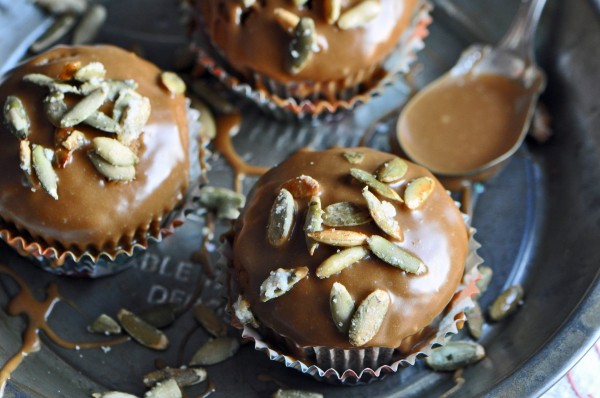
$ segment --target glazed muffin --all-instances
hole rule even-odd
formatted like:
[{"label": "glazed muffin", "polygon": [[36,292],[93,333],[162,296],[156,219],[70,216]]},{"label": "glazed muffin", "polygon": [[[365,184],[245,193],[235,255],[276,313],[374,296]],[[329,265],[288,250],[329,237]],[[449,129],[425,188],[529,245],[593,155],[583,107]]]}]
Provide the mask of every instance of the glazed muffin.
[{"label": "glazed muffin", "polygon": [[326,372],[330,368],[341,374],[349,370],[359,375],[366,367],[372,370],[388,365],[430,346],[433,338],[445,337],[447,325],[457,321],[463,308],[449,305],[468,297],[470,293],[460,294],[465,265],[471,252],[468,229],[462,215],[449,195],[431,173],[421,167],[389,154],[366,148],[339,148],[320,152],[302,150],[265,174],[254,187],[232,234],[231,253],[231,298],[235,322],[252,327],[271,349],[300,360],[307,367],[315,364]]},{"label": "glazed muffin", "polygon": [[188,147],[189,143],[185,96],[171,92],[164,83],[173,87],[156,66],[124,50],[110,46],[89,46],[85,47],[59,47],[29,60],[12,70],[0,85],[0,100],[3,105],[3,122],[0,128],[0,221],[3,239],[21,252],[48,263],[61,273],[80,272],[64,266],[66,261],[88,261],[93,265],[102,255],[112,260],[121,252],[130,256],[135,247],[147,247],[149,239],[159,239],[172,224],[172,211],[182,204],[190,179]]},{"label": "glazed muffin", "polygon": [[205,41],[212,46],[207,53],[212,60],[204,60],[209,69],[239,92],[250,88],[255,94],[263,93],[262,99],[297,113],[316,113],[351,107],[354,98],[371,90],[388,74],[383,65],[399,47],[414,46],[415,35],[418,42],[427,33],[423,26],[430,22],[420,0],[310,0],[306,1],[276,0],[257,1],[217,0],[195,2],[201,31],[205,34]]}]

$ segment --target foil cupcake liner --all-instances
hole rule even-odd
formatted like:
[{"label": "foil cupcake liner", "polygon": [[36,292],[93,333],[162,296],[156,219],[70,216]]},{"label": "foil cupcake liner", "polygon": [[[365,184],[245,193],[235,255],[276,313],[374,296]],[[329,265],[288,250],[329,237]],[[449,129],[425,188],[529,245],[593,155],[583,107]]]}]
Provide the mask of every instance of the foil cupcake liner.
[{"label": "foil cupcake liner", "polygon": [[189,107],[189,99],[187,105],[188,120],[190,140],[189,150],[190,162],[190,183],[184,202],[165,216],[158,226],[154,227],[157,221],[149,222],[149,228],[134,242],[129,245],[112,253],[102,251],[95,253],[88,251],[77,253],[71,250],[56,247],[30,237],[16,228],[5,225],[0,226],[0,238],[21,255],[28,258],[45,270],[58,275],[64,275],[74,277],[87,277],[94,278],[106,276],[127,269],[137,254],[143,252],[151,245],[161,241],[175,232],[175,229],[183,224],[188,213],[198,210],[198,201],[201,179],[201,166],[198,158],[200,138],[199,112]]},{"label": "foil cupcake liner", "polygon": [[[367,384],[380,379],[405,367],[414,365],[417,359],[430,355],[432,349],[445,343],[462,328],[466,319],[465,310],[474,307],[472,297],[480,292],[475,283],[482,277],[477,268],[484,261],[476,252],[482,245],[474,239],[475,229],[469,226],[468,216],[462,214],[469,231],[469,253],[465,262],[465,268],[462,280],[450,302],[439,318],[435,333],[419,343],[416,348],[403,355],[393,348],[368,347],[347,350],[324,347],[300,347],[293,340],[247,325],[243,325],[232,315],[232,325],[242,329],[242,338],[252,341],[256,350],[264,352],[270,360],[280,362],[287,367],[297,370],[318,380],[333,384],[352,385]],[[221,251],[221,264],[227,268],[231,255],[231,245],[227,241]],[[236,289],[230,277],[228,287],[229,298],[235,297]],[[305,358],[311,358],[310,362],[299,358],[294,352]]]},{"label": "foil cupcake liner", "polygon": [[324,82],[317,84],[313,82],[295,82],[291,84],[283,84],[258,73],[253,74],[254,85],[241,80],[235,74],[230,72],[224,56],[210,44],[210,40],[204,33],[202,43],[198,47],[198,65],[201,70],[206,70],[235,93],[253,102],[263,111],[279,119],[288,120],[326,120],[336,114],[354,109],[358,105],[366,103],[376,96],[380,95],[384,88],[395,82],[400,74],[408,71],[410,65],[416,58],[416,53],[425,46],[424,39],[428,34],[428,27],[432,20],[430,13],[432,6],[427,0],[422,0],[416,8],[410,25],[404,33],[395,49],[382,63],[335,81]]}]

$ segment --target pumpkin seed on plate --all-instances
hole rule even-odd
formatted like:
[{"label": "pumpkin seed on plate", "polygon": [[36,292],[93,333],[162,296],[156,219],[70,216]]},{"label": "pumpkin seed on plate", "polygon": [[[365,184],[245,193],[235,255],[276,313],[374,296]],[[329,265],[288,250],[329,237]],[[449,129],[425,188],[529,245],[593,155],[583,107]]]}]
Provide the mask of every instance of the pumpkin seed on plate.
[{"label": "pumpkin seed on plate", "polygon": [[355,308],[355,303],[345,286],[335,281],[330,292],[330,309],[334,323],[337,329],[344,334],[348,332],[350,324]]},{"label": "pumpkin seed on plate", "polygon": [[99,4],[94,4],[87,9],[73,33],[72,45],[80,45],[92,42],[100,30],[106,19],[107,13],[106,7]]},{"label": "pumpkin seed on plate", "polygon": [[434,180],[428,177],[421,177],[411,181],[407,186],[404,195],[404,200],[408,208],[412,210],[419,208],[427,199],[433,191],[435,184]]},{"label": "pumpkin seed on plate", "polygon": [[352,152],[348,151],[349,152],[344,152],[343,155],[347,161],[351,164],[361,164],[364,159],[364,153],[356,151]]},{"label": "pumpkin seed on plate", "polygon": [[272,396],[272,398],[321,398],[325,397],[322,394],[318,393],[300,390],[278,389]]},{"label": "pumpkin seed on plate", "polygon": [[246,199],[244,195],[223,187],[205,186],[200,190],[199,199],[201,205],[208,209],[216,212],[218,218],[227,219],[237,219],[240,213],[238,209],[244,207]]},{"label": "pumpkin seed on plate", "polygon": [[15,96],[8,96],[5,101],[3,113],[5,122],[11,132],[19,139],[26,139],[30,132],[30,122],[23,104],[19,98]]},{"label": "pumpkin seed on plate", "polygon": [[307,276],[309,271],[307,267],[298,267],[290,269],[278,268],[277,270],[271,271],[268,277],[263,282],[260,287],[260,295],[261,301],[265,302],[281,296],[292,289],[295,285]]},{"label": "pumpkin seed on plate", "polygon": [[101,157],[94,152],[89,152],[88,156],[92,162],[98,172],[108,179],[114,181],[132,181],[135,177],[136,170],[134,166],[116,166],[111,164],[106,161]]},{"label": "pumpkin seed on plate", "polygon": [[209,340],[198,349],[189,363],[192,366],[204,366],[213,365],[224,361],[236,354],[239,348],[239,342],[236,338],[224,337],[220,337],[218,338]]},{"label": "pumpkin seed on plate", "polygon": [[494,321],[499,321],[507,317],[516,311],[518,307],[522,304],[524,293],[523,288],[519,285],[515,285],[510,287],[500,294],[489,307],[488,311],[490,319]]},{"label": "pumpkin seed on plate", "polygon": [[321,263],[317,269],[316,274],[318,278],[323,279],[342,272],[344,269],[361,260],[368,254],[367,250],[361,246],[356,246],[341,251],[331,256]]},{"label": "pumpkin seed on plate", "polygon": [[298,74],[303,70],[312,54],[317,42],[316,30],[314,20],[308,17],[302,17],[295,28],[294,27],[293,37],[290,43],[288,58],[288,69],[291,74]]},{"label": "pumpkin seed on plate", "polygon": [[186,85],[179,75],[173,72],[167,71],[161,72],[160,79],[162,84],[170,93],[175,95],[184,94],[186,90]]},{"label": "pumpkin seed on plate", "polygon": [[319,231],[307,234],[310,238],[318,242],[332,246],[343,247],[350,247],[363,245],[367,241],[368,235],[355,231],[332,229],[326,229],[328,230]]},{"label": "pumpkin seed on plate", "polygon": [[395,218],[396,214],[396,208],[390,203],[382,200],[382,202],[365,187],[362,192],[363,196],[367,202],[369,211],[371,216],[379,228],[384,232],[393,238],[398,241],[403,241],[404,238],[402,229]]},{"label": "pumpkin seed on plate", "polygon": [[323,220],[324,224],[330,227],[342,227],[363,225],[372,221],[371,217],[368,210],[350,202],[338,202],[328,206],[324,209]]},{"label": "pumpkin seed on plate", "polygon": [[52,166],[51,162],[48,158],[46,152],[46,148],[40,145],[34,145],[32,153],[32,164],[39,181],[45,191],[56,200],[58,200],[57,186],[58,184],[58,177]]},{"label": "pumpkin seed on plate", "polygon": [[320,197],[314,195],[309,202],[304,225],[303,229],[305,233],[305,239],[308,250],[310,255],[312,256],[319,245],[315,240],[309,237],[309,234],[323,230],[323,211],[321,208],[321,204]]},{"label": "pumpkin seed on plate", "polygon": [[97,317],[87,329],[91,333],[95,333],[108,335],[115,334],[120,334],[122,331],[121,326],[111,317],[105,314],[101,314],[101,315]]},{"label": "pumpkin seed on plate", "polygon": [[198,304],[194,307],[193,311],[196,321],[202,325],[204,329],[212,335],[216,337],[223,337],[227,335],[228,329],[224,323],[215,313],[211,308],[203,304]]},{"label": "pumpkin seed on plate", "polygon": [[34,53],[38,53],[45,50],[58,42],[74,25],[76,21],[75,17],[71,14],[61,14],[54,22],[30,47],[30,51]]},{"label": "pumpkin seed on plate", "polygon": [[103,80],[105,76],[106,72],[105,66],[99,62],[90,62],[90,63],[78,69],[73,78],[78,81],[83,83],[90,82],[99,82]]},{"label": "pumpkin seed on plate", "polygon": [[129,147],[125,146],[115,139],[104,137],[97,137],[92,140],[93,147],[96,153],[106,161],[115,166],[131,166],[139,162],[138,158]]},{"label": "pumpkin seed on plate", "polygon": [[271,208],[267,229],[267,238],[270,244],[275,247],[281,247],[289,240],[294,222],[295,207],[295,202],[291,193],[283,187],[279,192]]},{"label": "pumpkin seed on plate", "polygon": [[384,238],[377,235],[373,235],[366,240],[370,249],[375,255],[383,261],[391,265],[399,268],[406,272],[412,273],[418,275],[423,274],[427,269],[425,265],[419,258]]},{"label": "pumpkin seed on plate", "polygon": [[398,181],[403,178],[408,170],[408,164],[401,158],[396,157],[391,160],[386,162],[379,167],[376,172],[377,178],[380,181],[384,183],[390,183]]},{"label": "pumpkin seed on plate", "polygon": [[293,13],[283,8],[277,7],[274,11],[274,17],[277,22],[285,31],[289,33],[293,33],[300,20],[300,17]]},{"label": "pumpkin seed on plate", "polygon": [[164,350],[168,347],[169,343],[167,336],[160,331],[131,312],[125,309],[121,309],[117,315],[118,320],[125,331],[135,340],[139,343],[149,348],[157,350]]},{"label": "pumpkin seed on plate", "polygon": [[61,122],[61,127],[72,127],[84,121],[100,108],[104,103],[107,97],[108,91],[108,87],[104,84],[84,98],[63,115]]},{"label": "pumpkin seed on plate", "polygon": [[199,111],[200,115],[199,119],[201,127],[201,136],[207,140],[211,140],[215,138],[217,129],[216,126],[216,122],[213,114],[209,107],[202,101],[191,97],[191,107]]},{"label": "pumpkin seed on plate", "polygon": [[403,204],[403,200],[397,192],[387,185],[377,180],[374,176],[367,172],[363,170],[356,168],[350,169],[350,173],[354,178],[363,183],[376,192],[381,195],[389,199],[397,201]]},{"label": "pumpkin seed on plate", "polygon": [[287,180],[281,187],[288,190],[295,199],[309,198],[318,195],[320,191],[320,186],[318,181],[311,177],[306,175],[303,175]]},{"label": "pumpkin seed on plate", "polygon": [[146,392],[144,396],[146,398],[182,398],[183,396],[181,390],[174,379],[169,379],[157,383],[151,390]]},{"label": "pumpkin seed on plate", "polygon": [[483,316],[481,308],[477,301],[473,299],[474,306],[465,310],[465,314],[467,318],[467,324],[468,330],[471,335],[474,339],[478,339],[482,336],[483,322]]},{"label": "pumpkin seed on plate", "polygon": [[379,1],[375,0],[364,0],[341,14],[337,22],[338,27],[343,30],[347,30],[362,27],[377,17],[381,11],[381,5]]},{"label": "pumpkin seed on plate", "polygon": [[151,372],[143,376],[143,384],[148,387],[152,387],[158,383],[169,379],[173,379],[179,387],[186,387],[198,384],[206,380],[207,376],[206,370],[202,368],[176,368],[166,367],[166,368]]},{"label": "pumpkin seed on plate", "polygon": [[35,0],[35,3],[50,13],[54,15],[62,15],[68,13],[80,14],[84,12],[88,5],[87,0]]},{"label": "pumpkin seed on plate", "polygon": [[137,314],[138,317],[147,323],[156,328],[163,328],[170,325],[176,320],[177,316],[178,306],[172,303],[161,303],[148,308],[141,311]]},{"label": "pumpkin seed on plate", "polygon": [[350,343],[355,346],[359,347],[364,345],[370,341],[378,332],[384,320],[388,310],[390,302],[389,294],[381,289],[377,289],[370,294],[363,300],[354,314],[350,323],[349,334]]},{"label": "pumpkin seed on plate", "polygon": [[428,366],[437,371],[453,371],[464,367],[468,365],[479,361],[485,357],[485,349],[479,344],[467,341],[451,341],[440,347],[434,348],[431,352],[430,356],[425,359]]}]

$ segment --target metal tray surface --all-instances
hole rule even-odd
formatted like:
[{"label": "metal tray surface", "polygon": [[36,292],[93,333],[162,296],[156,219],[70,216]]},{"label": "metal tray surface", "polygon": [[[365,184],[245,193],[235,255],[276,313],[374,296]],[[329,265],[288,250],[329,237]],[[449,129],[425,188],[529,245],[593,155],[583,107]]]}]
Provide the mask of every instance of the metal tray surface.
[{"label": "metal tray surface", "polygon": [[[600,133],[600,81],[596,73],[600,68],[600,18],[597,2],[591,0],[549,1],[539,34],[538,59],[548,75],[548,87],[542,99],[552,113],[555,135],[544,145],[529,140],[498,176],[491,180],[477,196],[473,223],[482,246],[479,253],[496,272],[492,284],[480,300],[484,308],[505,286],[522,283],[526,292],[526,303],[513,317],[499,324],[487,325],[482,339],[488,358],[464,371],[465,383],[452,397],[494,396],[511,397],[539,396],[573,366],[600,337]],[[49,283],[57,283],[64,300],[52,312],[48,323],[62,337],[71,341],[96,340],[84,328],[100,313],[115,314],[122,306],[136,311],[161,302],[185,303],[200,286],[202,301],[217,308],[222,302],[221,287],[210,281],[190,256],[199,248],[202,237],[203,217],[196,217],[187,222],[178,232],[137,259],[132,269],[98,280],[60,278],[41,271],[1,243],[0,263],[8,265],[24,279],[40,299]],[[142,375],[154,369],[154,361],[159,358],[172,365],[184,364],[207,337],[188,312],[166,330],[173,347],[164,352],[150,351],[130,341],[110,349],[68,350],[56,346],[42,334],[42,350],[27,357],[8,382],[5,397],[86,397],[95,391],[119,390],[142,395]],[[241,131],[232,139],[237,150],[249,163],[273,166],[304,145],[319,148],[357,145],[367,130],[374,132],[367,145],[388,151],[396,113],[410,93],[407,83],[400,81],[381,96],[332,123],[319,125],[284,123],[273,120],[244,104]],[[232,360],[208,368],[209,377],[217,386],[216,397],[268,397],[280,386],[321,392],[328,397],[438,397],[454,385],[451,374],[431,372],[421,363],[367,386],[345,387],[324,385],[270,360],[247,344]],[[437,0],[427,44],[414,67],[417,86],[422,86],[453,65],[462,49],[473,42],[495,42],[508,25],[518,5],[518,0]],[[145,55],[166,69],[171,67],[175,50],[185,46],[185,29],[178,24],[180,16],[172,1],[105,1],[110,15],[98,41],[143,49]],[[12,67],[49,19],[27,1],[0,0],[0,71]],[[18,289],[12,278],[0,274],[0,364],[4,363],[19,349],[26,319],[7,316],[3,309]],[[209,175],[211,184],[232,187],[233,176],[225,160],[215,155]],[[191,390],[191,397],[200,395],[204,385]],[[247,191],[255,179],[247,178],[244,187]],[[228,226],[219,223],[219,232]],[[8,23],[16,17],[20,23]]]}]

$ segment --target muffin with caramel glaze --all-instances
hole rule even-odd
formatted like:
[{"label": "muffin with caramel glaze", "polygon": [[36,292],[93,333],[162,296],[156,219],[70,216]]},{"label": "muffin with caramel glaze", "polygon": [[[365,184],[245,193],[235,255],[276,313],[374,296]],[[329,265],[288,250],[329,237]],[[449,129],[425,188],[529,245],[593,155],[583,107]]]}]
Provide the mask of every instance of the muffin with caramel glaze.
[{"label": "muffin with caramel glaze", "polygon": [[[245,1],[234,0],[194,1],[204,41],[209,44],[201,63],[231,87],[270,108],[285,109],[299,115],[313,115],[352,107],[356,102],[368,100],[368,93],[386,77],[390,68],[396,70],[406,67],[407,61],[422,44],[422,39],[427,33],[426,26],[430,22],[427,5],[421,0],[309,0],[302,1],[282,0]],[[391,61],[391,54],[398,55]]]},{"label": "muffin with caramel glaze", "polygon": [[12,70],[0,85],[0,101],[3,106],[3,122],[0,127],[0,223],[2,238],[23,254],[31,255],[54,267],[57,272],[71,274],[85,273],[95,275],[96,261],[103,256],[111,260],[119,254],[131,255],[135,247],[146,247],[150,238],[159,239],[174,223],[170,215],[182,204],[189,182],[188,128],[185,99],[182,93],[171,93],[161,81],[161,69],[133,54],[112,46],[59,47],[29,60]]},{"label": "muffin with caramel glaze", "polygon": [[[463,283],[464,267],[471,269],[475,264],[467,260],[471,252],[469,232],[462,215],[444,188],[426,169],[389,154],[366,148],[338,148],[320,152],[302,150],[265,174],[254,187],[232,234],[231,251],[231,300],[235,323],[246,325],[245,336],[256,340],[274,357],[315,376],[345,381],[350,375],[356,380],[367,374],[379,377],[382,366],[396,371],[400,361],[414,363],[417,353],[426,351],[434,343],[443,343],[446,334],[461,326],[462,311],[469,303],[474,286]],[[318,373],[310,365],[318,365]]]}]

